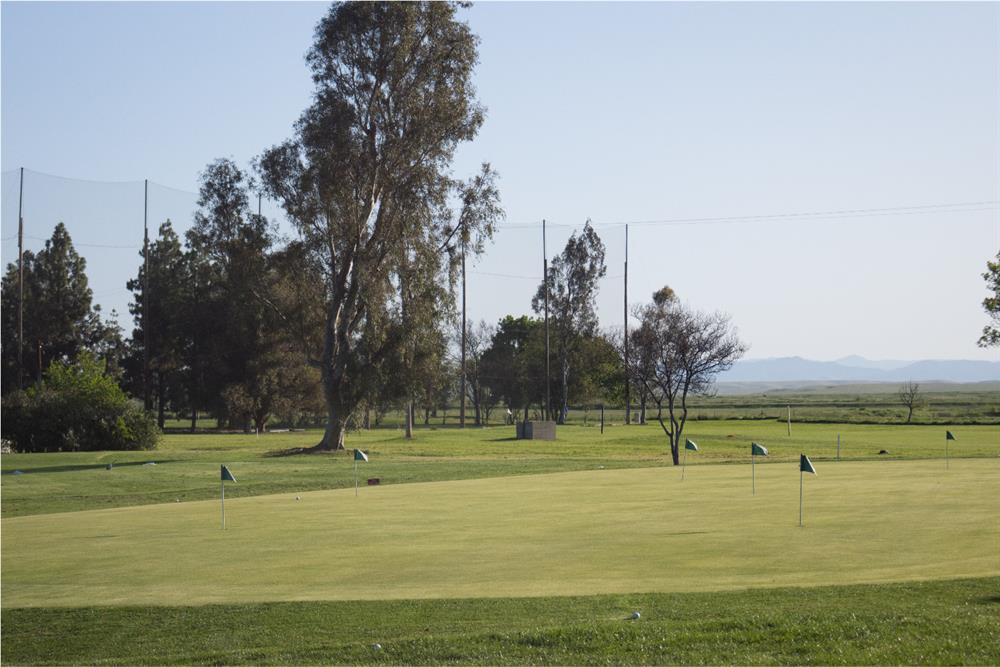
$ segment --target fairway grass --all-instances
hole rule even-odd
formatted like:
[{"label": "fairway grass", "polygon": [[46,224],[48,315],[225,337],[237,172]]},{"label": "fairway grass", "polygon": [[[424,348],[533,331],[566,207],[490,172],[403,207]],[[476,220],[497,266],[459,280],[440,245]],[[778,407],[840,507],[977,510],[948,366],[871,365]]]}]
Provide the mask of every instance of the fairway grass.
[{"label": "fairway grass", "polygon": [[[718,593],[656,593],[582,597],[272,603],[183,607],[24,608],[3,610],[2,662],[6,665],[175,665],[449,664],[550,665],[618,664],[874,665],[939,664],[1000,665],[1000,578],[930,582],[738,591]],[[628,620],[633,611],[641,611],[640,620]]]},{"label": "fairway grass", "polygon": [[798,528],[799,474],[794,462],[757,466],[757,496],[750,496],[750,465],[691,466],[683,482],[675,468],[607,470],[362,488],[356,498],[352,489],[263,496],[226,500],[228,530],[221,530],[218,501],[194,502],[3,518],[3,608],[225,604],[294,601],[551,596],[683,592],[980,577],[1000,575],[1000,459],[960,459],[945,469],[943,460],[817,463],[818,476],[805,476],[805,527]]},{"label": "fairway grass", "polygon": [[[2,501],[0,511],[4,517],[209,499],[217,496],[219,463],[227,463],[241,482],[228,490],[232,498],[353,487],[351,453],[282,455],[289,450],[314,445],[322,434],[317,431],[252,435],[225,433],[174,434],[166,435],[160,448],[150,452],[93,452],[2,455]],[[362,477],[379,477],[383,485],[616,468],[668,467],[671,463],[666,439],[657,423],[642,426],[609,426],[603,435],[598,427],[560,426],[556,442],[513,440],[513,427],[417,429],[414,440],[406,440],[398,430],[384,429],[349,434],[347,445],[368,450],[371,461],[360,469]],[[800,452],[806,452],[817,464],[836,458],[839,435],[843,460],[927,459],[944,457],[944,426],[829,424],[793,424],[790,436],[786,425],[772,420],[707,420],[689,422],[685,435],[698,442],[701,451],[687,459],[693,469],[707,463],[748,463],[750,441],[763,442],[771,451],[765,465],[797,460]],[[949,445],[953,458],[978,457],[1000,459],[1000,426],[951,426],[958,439]]]}]

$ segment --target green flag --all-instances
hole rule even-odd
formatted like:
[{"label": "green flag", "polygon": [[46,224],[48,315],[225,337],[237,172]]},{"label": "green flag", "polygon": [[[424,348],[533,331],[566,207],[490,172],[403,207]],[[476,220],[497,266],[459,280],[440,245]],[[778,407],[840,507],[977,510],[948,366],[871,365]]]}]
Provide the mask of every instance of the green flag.
[{"label": "green flag", "polygon": [[956,440],[955,436],[949,431],[946,431],[946,439],[949,440]]},{"label": "green flag", "polygon": [[368,457],[364,452],[359,449],[354,449],[354,461],[361,461],[368,462]]},{"label": "green flag", "polygon": [[800,454],[800,471],[805,472],[816,475],[816,471],[808,457],[804,454]]},{"label": "green flag", "polygon": [[757,443],[752,442],[752,455],[768,456],[768,450],[763,446]]},{"label": "green flag", "polygon": [[237,480],[226,466],[222,464],[221,469],[221,481],[227,481],[236,482]]},{"label": "green flag", "polygon": [[685,449],[693,451],[699,451],[697,444],[689,439],[686,439],[685,445]]}]

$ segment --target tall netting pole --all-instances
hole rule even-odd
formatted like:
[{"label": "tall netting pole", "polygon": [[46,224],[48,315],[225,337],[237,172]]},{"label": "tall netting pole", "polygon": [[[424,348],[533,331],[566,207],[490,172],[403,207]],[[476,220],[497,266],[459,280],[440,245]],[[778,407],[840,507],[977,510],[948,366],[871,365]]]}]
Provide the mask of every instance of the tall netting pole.
[{"label": "tall netting pole", "polygon": [[149,307],[149,282],[148,241],[148,179],[144,179],[144,230],[143,253],[142,311],[143,347],[143,383],[144,405],[146,411],[152,410],[150,389],[149,366],[149,332],[150,328],[148,319]]},{"label": "tall netting pole", "polygon": [[23,387],[23,304],[24,298],[23,285],[24,281],[23,270],[23,194],[24,168],[20,167],[18,222],[18,371],[17,380],[19,389]]},{"label": "tall netting pole", "polygon": [[465,428],[466,416],[466,349],[467,343],[466,338],[467,334],[466,269],[466,259],[465,220],[462,221],[461,242],[462,302],[461,346],[460,389],[460,428]]},{"label": "tall netting pole", "polygon": [[543,218],[543,282],[544,304],[544,322],[545,344],[545,404],[543,412],[543,419],[548,420],[552,418],[549,412],[551,403],[550,398],[550,363],[549,346],[550,342],[549,335],[549,316],[548,301],[549,291],[547,265],[546,234],[546,223]]},{"label": "tall netting pole", "polygon": [[626,373],[625,386],[625,425],[631,424],[630,409],[630,379],[628,375],[629,363],[628,313],[628,226],[626,223],[625,228],[625,250],[624,273],[624,337],[623,341],[624,349],[624,357]]}]

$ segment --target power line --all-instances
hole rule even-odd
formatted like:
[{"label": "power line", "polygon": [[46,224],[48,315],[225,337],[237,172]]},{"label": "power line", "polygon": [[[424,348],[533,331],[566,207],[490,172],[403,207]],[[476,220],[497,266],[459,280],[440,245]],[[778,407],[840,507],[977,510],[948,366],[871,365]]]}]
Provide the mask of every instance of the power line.
[{"label": "power line", "polygon": [[[861,217],[919,214],[939,212],[944,213],[958,213],[1000,209],[1000,200],[985,200],[979,201],[873,208],[844,209],[820,211],[711,217],[670,218],[639,220],[603,221],[590,221],[594,227],[623,226],[627,224],[640,225],[682,225],[715,224],[793,220],[843,219]],[[541,225],[541,221],[504,224],[499,229],[535,229]],[[579,227],[579,225],[546,222],[548,226],[565,227]]]}]

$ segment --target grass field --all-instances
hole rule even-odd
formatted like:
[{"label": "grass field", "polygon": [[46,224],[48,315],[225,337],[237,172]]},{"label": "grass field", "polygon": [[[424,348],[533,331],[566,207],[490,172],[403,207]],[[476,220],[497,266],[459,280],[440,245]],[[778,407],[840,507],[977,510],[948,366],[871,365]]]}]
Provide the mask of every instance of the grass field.
[{"label": "grass field", "polygon": [[[915,583],[737,591],[720,593],[642,594],[580,597],[275,603],[170,607],[5,608],[2,613],[4,641],[0,650],[3,664],[208,665],[414,664],[579,665],[618,664],[883,665],[1000,665],[1000,578]],[[627,620],[634,610],[642,614],[638,621]]]},{"label": "grass field", "polygon": [[604,470],[364,488],[356,498],[352,489],[273,495],[227,500],[227,531],[220,530],[219,502],[205,501],[8,518],[3,520],[3,606],[166,605],[276,601],[578,595],[612,593],[709,591],[762,586],[802,586],[1000,575],[1000,460],[955,460],[946,472],[942,461],[829,462],[806,480],[806,527],[798,528],[799,475],[795,463],[757,466],[757,496],[751,496],[749,465],[692,466],[682,483],[677,469]]},{"label": "grass field", "polygon": [[[154,452],[112,452],[3,455],[2,512],[4,517],[214,498],[217,494],[218,464],[228,463],[241,482],[230,489],[232,497],[343,488],[353,485],[350,454],[281,456],[284,450],[312,445],[321,437],[317,431],[255,435],[237,434],[169,434]],[[512,438],[513,427],[453,429],[418,429],[414,440],[407,441],[393,429],[354,433],[348,437],[348,447],[362,447],[373,455],[360,474],[381,478],[384,484],[465,479],[605,468],[657,467],[670,464],[666,438],[657,424],[608,427],[602,436],[598,427],[571,426],[560,428],[557,442],[517,441]],[[770,463],[796,460],[800,452],[807,452],[815,462],[836,458],[838,433],[841,437],[841,455],[844,460],[925,459],[944,455],[944,427],[842,424],[793,424],[790,438],[785,425],[769,420],[692,421],[686,432],[703,450],[688,460],[692,464],[746,461],[751,439],[765,444],[771,451]],[[961,426],[952,428],[959,440],[949,444],[952,457],[1000,457],[1000,426]],[[142,466],[152,460],[157,466]],[[10,475],[20,469],[24,475]]]},{"label": "grass field", "polygon": [[[957,426],[946,471],[943,427],[793,424],[791,438],[776,421],[694,421],[689,434],[703,450],[690,456],[684,481],[670,463],[659,427],[564,427],[554,443],[512,441],[509,428],[420,430],[411,442],[392,429],[351,435],[348,444],[368,450],[372,462],[359,466],[363,485],[355,498],[349,454],[281,456],[281,451],[314,443],[318,433],[170,435],[156,452],[4,455],[2,483],[2,663],[7,664],[665,664],[999,664],[1000,654],[1000,431],[997,426]],[[804,479],[805,527],[798,528],[798,452],[808,452],[820,473]],[[230,465],[240,482],[227,485],[227,531],[220,530],[218,464]],[[773,456],[756,466],[757,496],[750,495],[749,440],[763,441]],[[383,478],[379,487],[363,486],[368,475]],[[841,433],[841,461],[836,461],[836,434]]]}]

